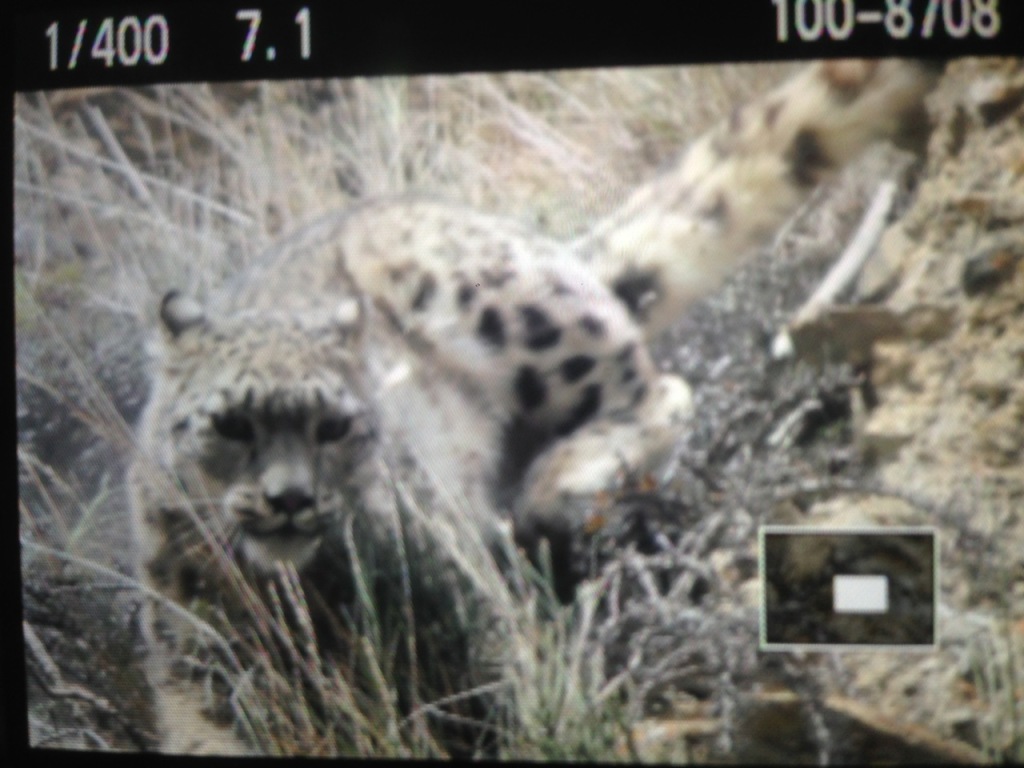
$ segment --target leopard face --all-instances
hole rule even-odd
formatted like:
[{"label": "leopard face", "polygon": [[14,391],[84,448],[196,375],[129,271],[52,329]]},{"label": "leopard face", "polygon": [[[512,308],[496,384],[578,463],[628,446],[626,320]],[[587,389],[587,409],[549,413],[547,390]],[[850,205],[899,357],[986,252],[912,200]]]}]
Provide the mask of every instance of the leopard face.
[{"label": "leopard face", "polygon": [[352,357],[358,322],[347,304],[338,313],[300,316],[263,312],[254,317],[243,312],[224,318],[211,317],[187,300],[171,293],[164,303],[165,348],[162,382],[155,394],[147,438],[178,492],[146,504],[147,523],[161,528],[167,548],[218,547],[265,573],[278,561],[290,562],[300,570],[312,560],[327,529],[350,510],[371,447],[375,429]]}]

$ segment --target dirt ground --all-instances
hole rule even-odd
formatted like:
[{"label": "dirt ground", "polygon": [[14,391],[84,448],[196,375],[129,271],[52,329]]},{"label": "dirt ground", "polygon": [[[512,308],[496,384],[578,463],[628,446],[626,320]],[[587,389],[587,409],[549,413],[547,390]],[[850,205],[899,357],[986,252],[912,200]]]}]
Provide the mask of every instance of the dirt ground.
[{"label": "dirt ground", "polygon": [[[664,478],[627,478],[618,497],[600,500],[580,521],[574,568],[589,577],[580,599],[599,593],[590,644],[609,677],[628,675],[636,720],[613,753],[621,758],[808,762],[1024,760],[1024,219],[1024,65],[1019,61],[971,61],[951,63],[928,105],[934,126],[923,162],[893,148],[879,148],[825,189],[719,293],[694,307],[654,349],[662,366],[686,377],[696,391],[697,415]],[[96,268],[95,247],[114,225],[99,199],[91,216],[80,215],[87,200],[48,196],[45,211],[20,207],[15,240],[18,268],[29,277],[18,283],[19,457],[23,542],[24,600],[32,744],[65,748],[135,750],[152,745],[148,697],[138,663],[137,601],[123,539],[124,498],[117,484],[147,386],[139,365],[147,334],[140,307],[105,312],[100,294],[80,294],[80,275]],[[931,527],[939,539],[937,642],[935,649],[760,652],[757,530],[764,524]],[[855,288],[839,301],[885,308],[892,322],[882,338],[855,357],[818,353],[818,359],[774,360],[771,340],[813,291],[860,221],[883,176],[899,182],[892,220]],[[665,134],[649,129],[605,166],[607,174],[665,157]],[[69,247],[44,241],[32,217],[72,221],[71,256],[42,264],[36,255]],[[69,143],[46,170],[26,156],[20,179],[82,173]],[[266,231],[289,225],[293,212],[268,188],[258,200]],[[501,166],[506,154],[493,150],[490,171],[525,176],[510,199],[513,209],[535,189],[529,165]],[[557,204],[544,198],[533,214],[558,234],[575,232]],[[469,201],[488,206],[490,187],[481,181]],[[153,265],[119,265],[126,282]],[[167,148],[128,148],[160,159]],[[198,254],[222,246],[217,242],[192,244]],[[375,187],[363,176],[357,194]],[[59,509],[83,510],[70,521]],[[50,556],[48,545],[75,557]],[[534,129],[523,115],[519,130]]]}]

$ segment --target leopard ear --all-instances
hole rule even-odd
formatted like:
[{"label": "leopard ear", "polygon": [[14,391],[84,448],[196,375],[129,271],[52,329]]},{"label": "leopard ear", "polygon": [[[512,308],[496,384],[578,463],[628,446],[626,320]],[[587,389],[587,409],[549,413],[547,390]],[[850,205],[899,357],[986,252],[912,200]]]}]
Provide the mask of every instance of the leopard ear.
[{"label": "leopard ear", "polygon": [[175,290],[171,290],[164,297],[161,303],[160,317],[165,329],[172,338],[176,338],[189,329],[205,323],[206,319],[205,311],[199,303]]}]

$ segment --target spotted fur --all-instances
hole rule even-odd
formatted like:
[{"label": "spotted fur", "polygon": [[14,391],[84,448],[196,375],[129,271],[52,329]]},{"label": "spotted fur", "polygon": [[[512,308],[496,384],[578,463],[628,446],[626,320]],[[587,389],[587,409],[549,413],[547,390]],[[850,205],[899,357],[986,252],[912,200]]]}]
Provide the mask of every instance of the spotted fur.
[{"label": "spotted fur", "polygon": [[756,246],[772,235],[820,182],[828,179],[875,141],[885,138],[918,148],[927,130],[922,100],[938,76],[939,67],[928,63],[884,60],[876,61],[829,61],[812,64],[765,96],[735,109],[728,119],[691,145],[673,169],[636,189],[620,208],[599,222],[574,245],[574,251],[619,296],[649,338],[667,329],[686,307],[714,290]]}]

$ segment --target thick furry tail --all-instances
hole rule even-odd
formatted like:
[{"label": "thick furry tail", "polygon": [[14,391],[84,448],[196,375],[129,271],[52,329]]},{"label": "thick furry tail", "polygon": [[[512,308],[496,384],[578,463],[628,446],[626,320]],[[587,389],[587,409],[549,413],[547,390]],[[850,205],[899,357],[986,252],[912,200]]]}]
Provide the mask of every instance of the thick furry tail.
[{"label": "thick furry tail", "polygon": [[735,109],[728,119],[692,144],[674,169],[637,189],[618,210],[602,220],[576,244],[577,252],[627,306],[649,337],[670,326],[691,303],[714,291],[752,249],[779,228],[822,180],[830,177],[876,140],[892,140],[903,145],[920,146],[928,128],[923,100],[936,81],[941,67],[916,61],[884,60],[817,61],[758,100]]}]

